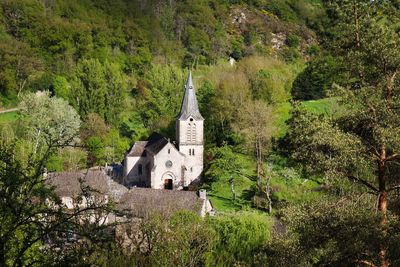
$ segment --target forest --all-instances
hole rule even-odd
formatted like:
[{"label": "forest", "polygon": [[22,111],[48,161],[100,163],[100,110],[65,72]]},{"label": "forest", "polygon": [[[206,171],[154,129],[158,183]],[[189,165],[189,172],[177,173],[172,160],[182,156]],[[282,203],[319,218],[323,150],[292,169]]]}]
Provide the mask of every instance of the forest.
[{"label": "forest", "polygon": [[[400,266],[400,10],[400,0],[51,0],[0,0],[0,266],[382,266]],[[135,141],[144,140],[154,131],[175,139],[175,118],[179,111],[189,70],[193,75],[200,110],[205,120],[205,163],[202,183],[193,190],[206,189],[217,215],[202,218],[191,212],[181,211],[168,217],[156,214],[146,217],[133,232],[134,237],[143,237],[130,251],[116,241],[108,227],[88,221],[83,224],[78,217],[84,210],[68,211],[62,207],[56,209],[48,203],[60,203],[60,199],[45,182],[43,171],[53,172],[74,171],[121,162]],[[87,207],[90,212],[116,212],[113,203]],[[90,188],[85,188],[80,199],[92,193]],[[71,235],[80,237],[78,243],[70,239]]]}]

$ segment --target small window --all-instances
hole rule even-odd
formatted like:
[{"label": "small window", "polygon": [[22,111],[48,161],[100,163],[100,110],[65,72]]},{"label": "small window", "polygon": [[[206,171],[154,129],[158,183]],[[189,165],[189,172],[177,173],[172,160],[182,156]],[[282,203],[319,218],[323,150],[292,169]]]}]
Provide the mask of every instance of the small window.
[{"label": "small window", "polygon": [[168,154],[170,154],[170,149],[168,149]]},{"label": "small window", "polygon": [[138,174],[141,175],[142,175],[143,169],[142,168],[142,164],[139,164],[138,169]]},{"label": "small window", "polygon": [[191,149],[189,149],[189,156],[191,156]]},{"label": "small window", "polygon": [[192,149],[192,150],[192,154],[194,157],[195,153],[194,149]]},{"label": "small window", "polygon": [[193,172],[193,167],[192,168],[191,166],[190,171]]},{"label": "small window", "polygon": [[190,121],[193,121],[193,118],[190,118]]}]

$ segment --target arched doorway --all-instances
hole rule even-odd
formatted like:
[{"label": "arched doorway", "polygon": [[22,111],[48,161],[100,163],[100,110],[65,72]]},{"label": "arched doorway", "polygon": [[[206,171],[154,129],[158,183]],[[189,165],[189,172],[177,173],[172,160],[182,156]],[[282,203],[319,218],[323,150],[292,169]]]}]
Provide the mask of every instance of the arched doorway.
[{"label": "arched doorway", "polygon": [[164,180],[164,189],[172,190],[174,187],[174,182],[175,178],[173,174],[169,172],[165,173],[162,177],[163,182]]}]

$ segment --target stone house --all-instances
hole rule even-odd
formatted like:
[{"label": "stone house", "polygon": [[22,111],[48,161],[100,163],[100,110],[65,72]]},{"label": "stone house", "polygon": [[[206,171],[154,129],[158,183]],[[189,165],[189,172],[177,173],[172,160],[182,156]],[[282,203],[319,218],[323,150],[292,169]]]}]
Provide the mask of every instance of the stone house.
[{"label": "stone house", "polygon": [[[53,187],[55,192],[60,198],[63,204],[69,209],[73,209],[78,206],[83,208],[87,205],[88,201],[92,201],[98,204],[106,204],[112,200],[117,210],[125,212],[134,218],[142,218],[152,213],[159,213],[167,217],[180,210],[185,210],[194,212],[202,216],[204,216],[212,211],[212,206],[206,195],[205,191],[196,192],[192,191],[161,190],[150,188],[133,188],[129,189],[113,180],[102,168],[95,168],[85,171],[73,172],[51,173],[47,175],[46,182],[49,186]],[[113,213],[102,214],[104,216],[98,220],[103,224],[113,223],[117,220],[125,220],[122,218],[117,218]],[[82,195],[86,187],[90,188],[90,200],[81,199],[78,196]]]}]

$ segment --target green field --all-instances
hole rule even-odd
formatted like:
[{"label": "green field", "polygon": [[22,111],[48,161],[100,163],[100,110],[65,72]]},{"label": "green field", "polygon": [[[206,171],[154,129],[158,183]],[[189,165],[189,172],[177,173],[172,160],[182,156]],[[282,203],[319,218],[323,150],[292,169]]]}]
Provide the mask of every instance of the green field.
[{"label": "green field", "polygon": [[[270,185],[272,193],[272,198],[275,205],[280,205],[286,203],[297,203],[311,200],[319,197],[323,191],[319,189],[321,185],[318,179],[303,177],[292,168],[288,168],[286,162],[278,157],[274,158],[269,159],[273,167],[271,175]],[[255,185],[255,179],[237,176],[235,179],[234,187],[237,196],[236,200],[233,200],[230,181],[227,178],[212,182],[209,189],[209,196],[214,207],[218,212],[234,212],[240,210],[253,209],[251,199],[251,193]],[[305,101],[300,104],[307,110],[319,114],[327,113],[334,114],[338,109],[338,105],[335,99],[330,98],[326,99]],[[287,127],[286,123],[290,115],[291,103],[284,103],[275,107],[274,112],[277,131],[277,137],[281,137],[286,133]],[[254,161],[251,157],[237,153],[238,156],[246,174],[250,177],[255,175],[255,166]]]},{"label": "green field", "polygon": [[9,112],[0,114],[0,123],[4,123],[14,121],[16,120],[18,115],[17,111],[11,111],[13,112]]},{"label": "green field", "polygon": [[[335,98],[326,98],[326,99],[303,101],[301,102],[301,106],[305,109],[311,112],[318,114],[338,114],[338,111],[340,111],[339,106]],[[289,102],[285,102],[277,105],[274,109],[275,123],[277,130],[276,136],[281,137],[285,135],[287,127],[286,122],[289,119],[292,106]]]}]

